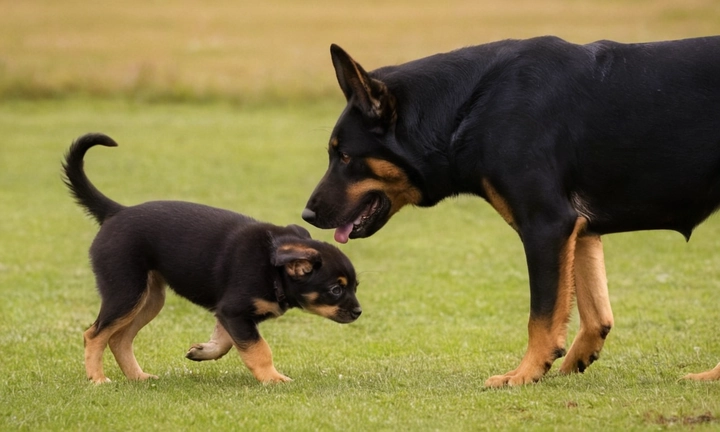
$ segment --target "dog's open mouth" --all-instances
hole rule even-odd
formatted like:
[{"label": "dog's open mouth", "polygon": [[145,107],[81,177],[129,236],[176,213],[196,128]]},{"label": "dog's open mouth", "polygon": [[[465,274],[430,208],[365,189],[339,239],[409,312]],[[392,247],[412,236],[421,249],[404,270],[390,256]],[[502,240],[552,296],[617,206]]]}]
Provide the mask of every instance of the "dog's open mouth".
[{"label": "dog's open mouth", "polygon": [[378,195],[374,195],[370,201],[364,206],[358,215],[353,221],[337,227],[333,238],[339,243],[347,243],[349,238],[354,238],[367,236],[376,230],[369,232],[368,227],[372,227],[379,218],[381,213],[386,213],[386,207],[388,207],[384,200]]}]

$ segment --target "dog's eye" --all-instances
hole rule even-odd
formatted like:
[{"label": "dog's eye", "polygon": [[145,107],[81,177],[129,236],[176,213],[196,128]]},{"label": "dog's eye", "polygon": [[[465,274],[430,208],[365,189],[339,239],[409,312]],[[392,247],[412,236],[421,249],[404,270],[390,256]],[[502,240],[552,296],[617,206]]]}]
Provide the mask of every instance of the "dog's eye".
[{"label": "dog's eye", "polygon": [[349,155],[345,153],[341,153],[340,156],[342,163],[347,164],[349,163],[351,159]]},{"label": "dog's eye", "polygon": [[336,296],[340,296],[343,292],[342,286],[336,285],[330,289],[331,294],[335,295]]}]

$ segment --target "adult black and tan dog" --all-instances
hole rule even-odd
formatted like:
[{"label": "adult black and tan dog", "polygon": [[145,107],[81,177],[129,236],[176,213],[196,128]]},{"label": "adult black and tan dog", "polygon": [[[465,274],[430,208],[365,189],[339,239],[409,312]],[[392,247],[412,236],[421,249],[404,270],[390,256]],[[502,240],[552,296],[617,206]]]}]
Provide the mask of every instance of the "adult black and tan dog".
[{"label": "adult black and tan dog", "polygon": [[[488,379],[486,386],[514,385],[538,381],[558,358],[564,355],[568,319],[574,296],[579,310],[581,327],[560,368],[563,373],[582,371],[597,359],[614,321],[608,297],[601,234],[652,229],[677,230],[689,239],[692,230],[720,205],[720,36],[654,43],[622,44],[606,40],[579,46],[552,36],[523,40],[509,40],[461,49],[367,72],[340,47],[332,45],[331,54],[337,77],[348,103],[330,136],[329,168],[313,192],[302,215],[305,220],[320,228],[336,228],[335,239],[340,242],[374,235],[403,205],[432,206],[446,197],[471,193],[487,200],[519,235],[523,243],[528,267],[531,298],[528,348],[517,369]],[[720,364],[710,371],[686,376],[693,379],[720,379]]]},{"label": "adult black and tan dog", "polygon": [[108,343],[123,373],[131,380],[158,378],[142,371],[133,353],[132,342],[138,331],[156,316],[164,305],[166,284],[183,297],[214,312],[217,322],[212,338],[208,343],[194,345],[187,353],[188,358],[199,361],[219,358],[235,346],[245,364],[260,382],[278,382],[290,380],[275,369],[270,348],[258,332],[257,323],[282,315],[290,308],[298,307],[341,323],[353,322],[362,312],[356,297],[357,279],[352,263],[339,249],[326,243],[313,240],[304,228],[294,225],[281,227],[261,222],[233,212],[193,203],[173,201],[153,201],[134,206],[126,207],[106,197],[91,184],[83,171],[83,158],[87,150],[95,145],[116,146],[115,141],[103,134],[87,134],[72,143],[63,165],[66,183],[75,199],[101,226],[89,252],[102,302],[97,320],[85,333],[85,365],[88,378],[97,384],[109,381],[103,372],[102,355]]}]

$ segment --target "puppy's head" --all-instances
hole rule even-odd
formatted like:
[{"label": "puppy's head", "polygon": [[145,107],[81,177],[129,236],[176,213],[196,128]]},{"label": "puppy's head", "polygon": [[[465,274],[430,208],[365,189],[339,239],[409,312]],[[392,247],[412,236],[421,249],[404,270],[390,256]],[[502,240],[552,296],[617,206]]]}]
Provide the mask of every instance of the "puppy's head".
[{"label": "puppy's head", "polygon": [[305,310],[340,323],[349,323],[355,321],[360,315],[362,310],[356,296],[358,283],[354,267],[348,258],[337,248],[326,243],[292,235],[276,238],[273,244],[272,263],[285,273],[283,290],[287,298]]}]

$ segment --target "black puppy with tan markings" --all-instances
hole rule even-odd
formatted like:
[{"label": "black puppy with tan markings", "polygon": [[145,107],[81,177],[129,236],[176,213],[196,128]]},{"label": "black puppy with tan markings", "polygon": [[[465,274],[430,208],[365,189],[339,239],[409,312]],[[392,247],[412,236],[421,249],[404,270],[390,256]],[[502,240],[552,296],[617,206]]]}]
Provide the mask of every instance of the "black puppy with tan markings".
[{"label": "black puppy with tan markings", "polygon": [[[538,381],[564,352],[572,299],[577,298],[581,327],[561,366],[562,373],[581,372],[597,359],[613,322],[607,287],[601,235],[618,232],[655,229],[674,229],[689,239],[692,229],[720,207],[720,36],[673,41],[632,44],[601,41],[579,46],[553,37],[502,41],[465,48],[367,72],[337,45],[330,48],[337,77],[348,103],[330,137],[328,170],[310,198],[302,218],[321,228],[336,228],[335,239],[340,242],[373,235],[404,205],[430,206],[457,194],[474,194],[487,200],[519,235],[524,245],[530,284],[529,343],[517,369],[487,379],[486,386],[515,385]],[[686,376],[691,379],[720,380],[720,364],[710,371]]]},{"label": "black puppy with tan markings", "polygon": [[103,352],[108,344],[124,375],[132,381],[158,377],[143,372],[134,356],[132,342],[138,331],[156,316],[164,305],[166,284],[183,297],[213,312],[218,320],[210,342],[194,345],[187,353],[188,358],[199,361],[219,358],[235,346],[245,364],[260,382],[279,382],[291,380],[275,369],[270,348],[258,332],[257,323],[282,315],[290,308],[297,307],[341,323],[351,323],[361,315],[361,308],[356,298],[357,278],[351,262],[339,249],[326,243],[313,240],[305,229],[295,225],[281,227],[257,221],[249,217],[229,211],[192,203],[173,201],[153,201],[134,206],[126,207],[106,197],[91,184],[83,171],[83,158],[87,150],[95,145],[118,146],[111,138],[101,134],[88,134],[75,141],[66,155],[64,166],[65,182],[76,200],[101,226],[89,251],[102,303],[97,320],[85,333],[85,365],[88,378],[96,383],[108,382],[102,367]]}]

